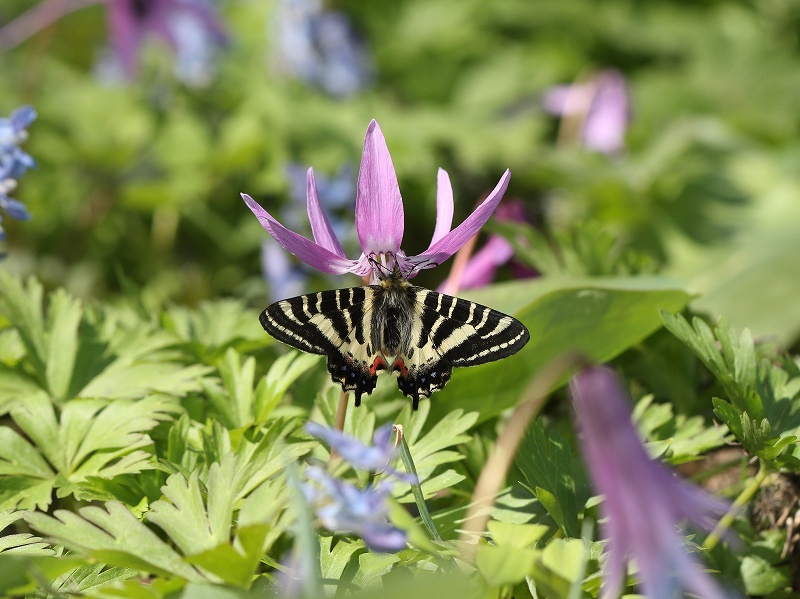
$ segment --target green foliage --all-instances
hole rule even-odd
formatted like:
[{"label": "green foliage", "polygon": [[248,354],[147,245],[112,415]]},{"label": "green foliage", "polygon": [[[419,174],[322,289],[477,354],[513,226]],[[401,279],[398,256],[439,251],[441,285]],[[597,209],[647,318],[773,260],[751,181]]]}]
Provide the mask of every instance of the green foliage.
[{"label": "green foliage", "polygon": [[688,302],[689,296],[679,284],[658,278],[638,277],[613,279],[537,279],[504,284],[500,287],[463,294],[468,298],[514,315],[532,332],[532,339],[521,351],[506,360],[483,365],[460,372],[436,398],[433,415],[438,418],[457,407],[478,412],[481,421],[495,416],[518,402],[519,396],[533,377],[552,360],[570,351],[576,351],[597,362],[606,362],[645,338],[659,327],[658,311],[672,305],[677,311]]},{"label": "green foliage", "polygon": [[681,315],[661,314],[666,328],[689,346],[720,383],[726,397],[713,397],[714,412],[748,452],[777,467],[799,467],[800,462],[795,455],[800,415],[795,399],[800,393],[800,377],[793,376],[766,356],[759,356],[751,334],[746,330],[738,337],[729,322],[723,319],[714,330],[699,318],[695,317],[691,326]]},{"label": "green foliage", "polygon": [[[540,422],[530,425],[475,554],[458,539],[474,488],[509,414],[550,361],[571,350],[622,369],[637,401],[633,415],[651,454],[737,501],[742,510],[730,516],[742,548],[718,545],[701,556],[723,582],[743,595],[779,598],[797,593],[797,555],[787,524],[796,521],[797,487],[771,497],[771,476],[800,476],[800,371],[796,354],[800,328],[800,261],[797,97],[800,93],[800,11],[794,2],[722,0],[695,2],[559,0],[381,0],[322,3],[349,16],[370,53],[375,75],[365,90],[339,99],[276,68],[275,2],[217,2],[231,37],[206,87],[191,87],[172,76],[171,56],[153,39],[144,43],[139,79],[123,84],[99,79],[96,59],[107,38],[106,4],[80,8],[18,44],[9,44],[1,28],[28,9],[60,4],[38,0],[0,2],[0,116],[27,102],[40,113],[23,146],[38,162],[13,192],[32,212],[26,223],[2,215],[8,253],[0,271],[0,595],[38,597],[238,598],[280,596],[283,572],[300,576],[304,596],[440,599],[598,597],[605,555],[593,497],[579,456],[561,376]],[[498,281],[514,277],[520,264],[535,267],[541,278],[506,282],[462,295],[519,317],[533,335],[526,349],[501,362],[455,371],[448,387],[412,412],[389,375],[359,409],[349,408],[344,431],[367,443],[382,423],[400,423],[421,487],[395,484],[389,520],[408,533],[408,548],[391,555],[370,551],[357,536],[324,531],[303,498],[305,466],[329,460],[328,450],[300,429],[309,418],[333,425],[340,397],[320,357],[283,351],[257,324],[267,301],[258,255],[267,234],[242,203],[238,192],[251,193],[275,217],[307,237],[313,236],[285,171],[289,161],[327,176],[359,161],[364,129],[372,116],[381,121],[405,203],[404,249],[411,254],[428,245],[436,214],[436,168],[446,168],[454,185],[456,225],[508,167],[514,173],[506,196],[524,206],[527,222],[492,222],[486,230],[513,243],[513,262],[499,266]],[[555,85],[589,82],[604,67],[624,74],[633,107],[624,149],[609,155],[587,148],[580,130],[589,113],[562,119],[545,111],[542,100]],[[332,210],[348,257],[359,256],[354,225],[352,202]],[[415,282],[434,289],[447,275],[448,264],[420,273]],[[362,487],[375,483],[372,475],[333,465],[335,474]],[[307,291],[359,283],[310,274]],[[758,523],[747,516],[763,504],[778,506]],[[688,307],[703,318],[671,316]]]}]

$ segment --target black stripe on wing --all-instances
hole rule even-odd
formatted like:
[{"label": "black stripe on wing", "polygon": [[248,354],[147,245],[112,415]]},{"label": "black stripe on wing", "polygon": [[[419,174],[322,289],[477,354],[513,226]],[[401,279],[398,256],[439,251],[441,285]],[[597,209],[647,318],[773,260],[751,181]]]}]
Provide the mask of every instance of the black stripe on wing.
[{"label": "black stripe on wing", "polygon": [[417,292],[417,296],[422,308],[422,327],[416,345],[421,348],[430,342],[433,348],[446,360],[458,367],[478,365],[507,357],[515,353],[529,341],[529,333],[524,325],[514,318],[482,305],[459,298],[455,298],[419,288]]},{"label": "black stripe on wing", "polygon": [[[304,295],[276,302],[267,307],[260,315],[260,321],[264,329],[275,338],[295,348],[311,353],[323,355],[338,351],[339,346],[347,339],[354,327],[356,336],[364,336],[360,330],[363,325],[363,318],[350,318],[346,312],[361,313],[359,309],[351,310],[364,303],[367,293],[365,287],[352,288],[326,291]],[[318,323],[321,320],[331,325],[324,334]],[[311,321],[319,313],[323,318]]]}]

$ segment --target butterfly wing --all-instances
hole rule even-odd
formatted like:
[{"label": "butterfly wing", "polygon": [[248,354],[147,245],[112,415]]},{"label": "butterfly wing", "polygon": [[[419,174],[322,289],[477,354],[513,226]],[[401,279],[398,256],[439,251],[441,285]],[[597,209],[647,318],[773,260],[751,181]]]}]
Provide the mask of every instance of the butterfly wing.
[{"label": "butterfly wing", "polygon": [[442,294],[422,288],[414,287],[418,317],[415,322],[414,347],[409,349],[406,355],[400,356],[398,386],[403,393],[412,397],[415,409],[420,396],[429,396],[432,392],[442,389],[449,379],[452,367],[472,366],[498,360],[514,354],[529,341],[529,333],[522,323],[510,316],[476,303]]},{"label": "butterfly wing", "polygon": [[278,340],[303,351],[327,356],[328,369],[334,382],[340,383],[345,391],[354,391],[359,406],[361,393],[370,393],[375,387],[378,370],[385,366],[370,346],[368,330],[374,291],[371,287],[358,287],[308,294],[276,302],[265,309],[260,316],[260,321],[265,330]]}]

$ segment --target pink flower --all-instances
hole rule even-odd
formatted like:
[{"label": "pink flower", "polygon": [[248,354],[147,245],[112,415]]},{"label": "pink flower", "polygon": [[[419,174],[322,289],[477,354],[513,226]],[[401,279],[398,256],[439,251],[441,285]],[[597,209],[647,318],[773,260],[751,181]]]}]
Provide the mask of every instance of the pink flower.
[{"label": "pink flower", "polygon": [[312,169],[307,172],[307,206],[313,237],[313,241],[284,227],[247,194],[242,194],[243,199],[269,233],[288,251],[304,262],[323,272],[333,274],[355,273],[361,276],[371,275],[374,280],[378,280],[373,261],[381,259],[390,270],[396,262],[405,277],[413,277],[419,269],[435,267],[451,256],[475,234],[491,215],[502,198],[510,178],[510,171],[506,171],[493,191],[463,223],[451,230],[454,206],[452,188],[447,173],[439,168],[438,176],[436,224],[430,246],[418,256],[407,256],[400,247],[404,230],[404,215],[403,204],[393,164],[383,135],[376,121],[372,120],[367,130],[357,184],[356,205],[356,228],[362,252],[358,259],[350,259],[346,257],[320,204]]},{"label": "pink flower", "polygon": [[582,145],[588,149],[607,154],[617,154],[625,148],[624,139],[631,116],[630,102],[627,85],[624,76],[618,70],[608,69],[599,72],[587,82],[554,87],[544,95],[544,107],[549,112],[560,116],[565,119],[576,119],[581,123],[580,138]]},{"label": "pink flower", "polygon": [[608,541],[608,556],[603,599],[617,598],[623,588],[629,561],[635,559],[638,569],[638,576],[645,595],[651,599],[672,599],[683,588],[706,599],[724,598],[726,594],[690,555],[678,526],[684,520],[702,529],[711,530],[728,507],[725,502],[679,478],[661,463],[651,458],[642,444],[632,423],[629,401],[615,374],[606,367],[591,367],[585,369],[572,379],[570,386],[581,437],[582,451],[596,490],[604,497],[599,509],[602,515],[601,530]]}]

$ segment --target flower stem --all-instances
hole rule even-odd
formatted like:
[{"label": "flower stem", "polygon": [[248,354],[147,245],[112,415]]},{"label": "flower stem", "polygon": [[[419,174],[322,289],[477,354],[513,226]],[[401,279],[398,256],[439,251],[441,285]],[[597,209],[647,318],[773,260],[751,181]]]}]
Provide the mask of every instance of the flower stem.
[{"label": "flower stem", "polygon": [[442,542],[442,538],[438,532],[425,502],[414,463],[408,446],[404,436],[400,436],[400,454],[407,472],[415,477],[417,482],[410,484],[421,518],[433,540]]},{"label": "flower stem", "polygon": [[706,550],[710,550],[715,547],[726,530],[729,529],[735,519],[739,514],[744,506],[748,503],[759,489],[771,470],[762,463],[757,473],[735,500],[727,512],[719,521],[714,529],[707,537],[702,546]]},{"label": "flower stem", "polygon": [[565,354],[548,363],[529,384],[522,396],[528,398],[518,404],[506,422],[478,478],[464,523],[461,540],[465,542],[463,555],[464,559],[471,560],[477,547],[475,543],[469,542],[473,536],[481,534],[485,530],[490,510],[505,480],[515,454],[531,420],[539,413],[549,393],[562,378],[564,374],[579,365],[585,363],[585,359],[575,354]]},{"label": "flower stem", "polygon": [[[349,393],[345,390],[341,391],[334,425],[335,430],[343,431],[348,405]],[[335,450],[331,447],[330,458],[331,461],[335,459],[338,455]]]}]

